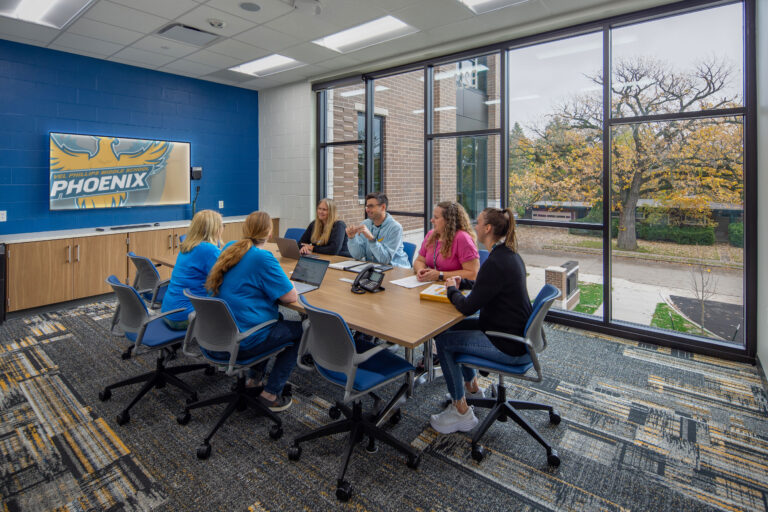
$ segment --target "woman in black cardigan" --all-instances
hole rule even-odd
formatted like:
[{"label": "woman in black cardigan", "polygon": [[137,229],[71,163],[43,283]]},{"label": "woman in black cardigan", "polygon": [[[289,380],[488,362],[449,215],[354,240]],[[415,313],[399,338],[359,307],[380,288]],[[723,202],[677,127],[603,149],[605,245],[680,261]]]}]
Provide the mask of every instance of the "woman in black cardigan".
[{"label": "woman in black cardigan", "polygon": [[[526,285],[526,268],[517,250],[514,215],[511,209],[486,208],[478,216],[476,228],[478,243],[483,243],[491,253],[481,267],[475,281],[454,277],[446,279],[447,295],[454,306],[464,315],[471,315],[480,310],[479,317],[466,319],[447,331],[436,337],[436,345],[447,387],[453,401],[442,413],[431,416],[430,423],[435,430],[442,433],[471,430],[479,422],[466,401],[466,394],[479,398],[484,394],[478,385],[475,370],[461,366],[454,361],[457,353],[472,354],[508,365],[515,365],[530,362],[530,357],[525,347],[512,341],[485,336],[487,331],[497,331],[522,336],[532,308]],[[471,293],[465,297],[459,289],[472,289]]]},{"label": "woman in black cardigan", "polygon": [[308,254],[315,253],[320,254],[349,256],[347,245],[348,241],[345,222],[338,219],[336,206],[333,200],[324,197],[318,204],[316,214],[316,220],[312,221],[300,239],[301,254]]}]

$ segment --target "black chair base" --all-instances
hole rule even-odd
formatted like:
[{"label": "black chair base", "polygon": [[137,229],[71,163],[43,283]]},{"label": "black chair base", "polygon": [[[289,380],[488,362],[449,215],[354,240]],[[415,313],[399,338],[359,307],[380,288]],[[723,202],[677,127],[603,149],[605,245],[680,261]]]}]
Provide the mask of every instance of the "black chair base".
[{"label": "black chair base", "polygon": [[294,461],[299,459],[301,455],[301,448],[300,443],[340,433],[349,432],[346,448],[344,454],[343,463],[337,481],[336,497],[341,501],[347,501],[351,497],[352,487],[345,477],[352,453],[356,445],[363,440],[364,435],[368,437],[367,451],[371,453],[377,451],[376,440],[381,441],[406,455],[408,468],[417,469],[421,460],[421,455],[412,447],[396,438],[379,426],[382,422],[387,420],[392,424],[397,423],[401,417],[400,409],[392,411],[390,406],[397,404],[406,387],[405,384],[392,400],[388,406],[371,414],[363,414],[361,400],[354,401],[351,409],[339,402],[329,410],[329,414],[332,419],[338,419],[343,412],[345,418],[321,427],[300,437],[295,438],[288,451],[289,459]]},{"label": "black chair base", "polygon": [[183,425],[188,423],[191,418],[190,410],[220,404],[228,404],[217,422],[197,449],[196,453],[199,459],[207,459],[211,452],[210,441],[213,436],[235,410],[245,411],[248,407],[253,409],[261,416],[266,416],[274,423],[269,431],[269,436],[274,440],[280,439],[283,433],[281,421],[276,414],[257,399],[263,388],[249,388],[245,386],[246,379],[245,375],[239,375],[232,392],[188,404],[184,411],[177,416],[177,422]]},{"label": "black chair base", "polygon": [[[205,370],[209,373],[210,364],[199,364],[169,367],[164,366],[166,361],[173,358],[173,351],[169,349],[163,349],[161,354],[156,361],[156,367],[154,371],[143,374],[108,385],[98,395],[101,401],[110,400],[113,389],[140,383],[145,383],[144,385],[130,403],[116,416],[117,425],[124,425],[130,421],[130,409],[137,403],[153,388],[163,388],[167,384],[174,386],[189,394],[191,401],[197,400],[197,393],[193,388],[177,377],[177,375],[198,370]],[[124,353],[123,359],[130,358],[130,351],[127,358]]]},{"label": "black chair base", "polygon": [[478,462],[482,461],[484,457],[484,449],[478,442],[495,421],[505,422],[509,417],[546,449],[548,464],[555,467],[560,465],[560,459],[557,452],[524,417],[519,414],[518,410],[543,410],[549,413],[550,423],[556,425],[560,423],[561,417],[552,406],[534,402],[510,400],[506,400],[506,388],[500,384],[496,387],[496,399],[467,399],[467,404],[477,407],[492,409],[472,436],[472,458]]}]

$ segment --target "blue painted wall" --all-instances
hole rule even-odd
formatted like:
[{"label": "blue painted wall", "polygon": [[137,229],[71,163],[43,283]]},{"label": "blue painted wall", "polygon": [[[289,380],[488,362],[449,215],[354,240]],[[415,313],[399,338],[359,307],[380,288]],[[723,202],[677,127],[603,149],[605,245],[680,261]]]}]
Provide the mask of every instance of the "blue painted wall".
[{"label": "blue painted wall", "polygon": [[191,164],[203,166],[203,180],[192,182],[192,197],[196,184],[201,187],[196,209],[218,209],[218,200],[224,201],[223,215],[243,215],[258,209],[258,96],[257,92],[46,49],[0,40],[0,210],[7,210],[7,222],[0,224],[0,234],[44,231],[189,219],[192,211],[191,205],[67,211],[49,211],[49,132],[78,133],[191,142]]}]

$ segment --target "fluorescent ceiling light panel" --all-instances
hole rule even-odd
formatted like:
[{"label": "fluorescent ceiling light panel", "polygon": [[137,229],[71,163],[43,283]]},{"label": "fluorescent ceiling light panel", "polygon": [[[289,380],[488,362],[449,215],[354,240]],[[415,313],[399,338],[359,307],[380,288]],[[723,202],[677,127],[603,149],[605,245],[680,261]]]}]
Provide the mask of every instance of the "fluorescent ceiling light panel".
[{"label": "fluorescent ceiling light panel", "polygon": [[386,16],[375,20],[313,41],[313,43],[340,53],[346,53],[356,51],[374,45],[389,41],[417,32],[417,29],[392,16]]},{"label": "fluorescent ceiling light panel", "polygon": [[268,56],[230,68],[231,71],[252,75],[258,77],[262,77],[282,72],[300,67],[307,65],[306,64],[291,58],[276,54]]},{"label": "fluorescent ceiling light panel", "polygon": [[[354,89],[354,90],[342,92],[341,91],[340,96],[345,97],[349,97],[361,95],[365,93],[365,89]],[[379,92],[389,90],[389,88],[384,86],[376,86],[374,91]]]},{"label": "fluorescent ceiling light panel", "polygon": [[530,0],[458,0],[465,5],[476,14],[482,14],[504,8],[528,2]]},{"label": "fluorescent ceiling light panel", "polygon": [[77,16],[90,4],[93,0],[2,0],[0,4],[0,15],[37,24],[60,29],[69,23]]}]

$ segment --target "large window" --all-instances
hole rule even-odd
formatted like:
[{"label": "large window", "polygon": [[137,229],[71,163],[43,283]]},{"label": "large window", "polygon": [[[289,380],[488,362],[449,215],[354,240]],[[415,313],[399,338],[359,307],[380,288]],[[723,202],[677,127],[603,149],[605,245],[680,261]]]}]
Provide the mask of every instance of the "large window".
[{"label": "large window", "polygon": [[[474,219],[485,206],[512,207],[517,216],[519,249],[528,269],[528,291],[533,297],[544,282],[557,283],[563,294],[552,309],[554,320],[648,341],[745,359],[754,353],[755,309],[744,297],[755,297],[756,242],[745,236],[756,219],[754,163],[755,126],[748,121],[754,109],[754,63],[746,57],[754,54],[754,36],[744,12],[755,8],[754,0],[729,2],[691,2],[674,4],[543,34],[415,64],[412,72],[390,75],[386,69],[365,78],[367,85],[344,89],[345,94],[366,92],[356,103],[354,150],[342,157],[351,159],[356,196],[380,183],[399,209],[396,216],[416,243],[420,242],[435,203],[446,200],[458,201]],[[350,172],[340,159],[320,169],[322,176]]]}]

